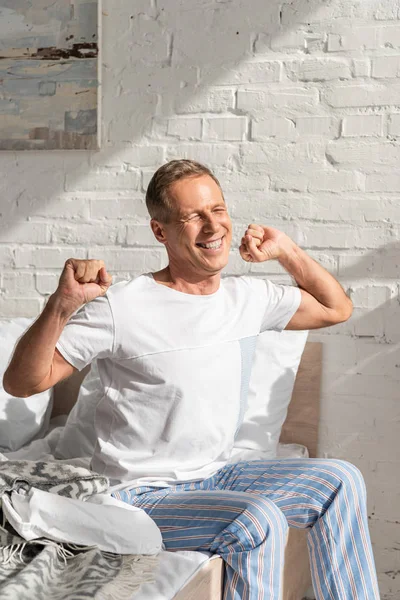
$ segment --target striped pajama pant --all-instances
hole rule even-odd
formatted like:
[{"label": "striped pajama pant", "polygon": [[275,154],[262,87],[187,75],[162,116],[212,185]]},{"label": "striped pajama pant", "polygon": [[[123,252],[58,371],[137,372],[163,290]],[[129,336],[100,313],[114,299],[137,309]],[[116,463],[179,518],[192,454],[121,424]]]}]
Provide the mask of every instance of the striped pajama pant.
[{"label": "striped pajama pant", "polygon": [[309,528],[308,545],[314,592],[318,600],[379,600],[379,593],[367,522],[365,485],[361,474],[355,466],[344,461],[331,459],[277,459],[237,463],[226,466],[206,480],[176,485],[168,488],[138,488],[113,493],[114,496],[146,511],[159,526],[167,550],[203,550],[220,555],[226,564],[223,600],[280,600],[282,592],[282,579],[284,552],[288,527]]}]

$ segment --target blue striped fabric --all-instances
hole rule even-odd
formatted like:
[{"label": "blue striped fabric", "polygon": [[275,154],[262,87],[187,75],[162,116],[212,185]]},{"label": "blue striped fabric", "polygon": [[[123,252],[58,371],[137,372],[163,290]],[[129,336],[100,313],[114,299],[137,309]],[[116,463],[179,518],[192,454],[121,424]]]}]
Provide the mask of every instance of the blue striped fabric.
[{"label": "blue striped fabric", "polygon": [[219,554],[226,562],[226,573],[223,600],[281,600],[284,551],[288,527],[309,528],[308,543],[314,590],[317,600],[379,600],[379,593],[368,527],[366,507],[366,491],[362,475],[356,467],[344,461],[331,459],[281,459],[237,463],[220,469],[215,475],[203,481],[182,484],[162,489],[139,488],[114,493],[114,496],[146,511],[160,527],[166,550],[203,550]]}]

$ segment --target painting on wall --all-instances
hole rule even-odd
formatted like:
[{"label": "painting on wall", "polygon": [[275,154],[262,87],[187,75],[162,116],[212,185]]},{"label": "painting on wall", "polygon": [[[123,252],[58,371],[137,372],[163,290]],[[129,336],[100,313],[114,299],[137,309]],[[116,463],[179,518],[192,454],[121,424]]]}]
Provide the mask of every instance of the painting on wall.
[{"label": "painting on wall", "polygon": [[99,87],[98,66],[98,13],[100,0],[0,0],[0,150],[97,149],[99,145],[98,92]]}]

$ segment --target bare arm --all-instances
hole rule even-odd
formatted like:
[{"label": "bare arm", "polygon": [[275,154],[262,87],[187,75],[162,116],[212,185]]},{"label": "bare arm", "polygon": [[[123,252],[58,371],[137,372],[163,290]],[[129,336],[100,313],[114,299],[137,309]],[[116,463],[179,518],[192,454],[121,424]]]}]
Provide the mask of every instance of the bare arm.
[{"label": "bare arm", "polygon": [[352,302],[345,293],[342,287],[332,275],[296,245],[291,254],[279,260],[283,267],[293,276],[301,290],[302,299],[299,308],[286,327],[286,329],[311,329],[334,325],[349,319],[352,313]]},{"label": "bare arm", "polygon": [[59,381],[68,377],[76,370],[72,365],[65,360],[55,347],[62,332],[69,319],[80,306],[105,293],[111,284],[111,276],[107,274],[103,261],[69,259],[66,263],[60,278],[59,285],[56,291],[50,298],[42,313],[19,341],[3,378],[4,389],[9,393],[17,397],[27,397],[41,392],[53,386]]},{"label": "bare arm", "polygon": [[285,234],[273,228],[251,224],[242,240],[240,252],[245,261],[260,262],[273,259],[277,259],[296,281],[301,290],[302,299],[299,308],[288,324],[286,329],[310,329],[330,326],[347,320],[352,315],[352,303],[341,286],[334,277],[300,248]]}]

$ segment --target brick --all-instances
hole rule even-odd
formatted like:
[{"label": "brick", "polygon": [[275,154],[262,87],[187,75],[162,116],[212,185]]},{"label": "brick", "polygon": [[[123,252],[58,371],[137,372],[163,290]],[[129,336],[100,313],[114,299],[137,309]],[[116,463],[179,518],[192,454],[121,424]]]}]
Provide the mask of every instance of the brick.
[{"label": "brick", "polygon": [[365,187],[366,192],[400,192],[400,173],[395,173],[387,172],[385,173],[377,173],[371,174],[366,176]]},{"label": "brick", "polygon": [[301,116],[295,118],[297,132],[301,135],[314,136],[327,135],[336,136],[338,132],[338,122],[334,118],[327,116],[322,116],[300,117]]},{"label": "brick", "polygon": [[332,33],[327,35],[327,51],[330,52],[334,52],[339,51],[342,49],[341,44],[341,38],[340,34]]},{"label": "brick", "polygon": [[313,213],[311,198],[302,195],[281,193],[269,190],[270,191],[253,191],[248,194],[244,192],[230,192],[225,195],[231,217],[235,219],[244,219],[250,222],[263,222],[272,218],[286,219],[299,218],[310,218]]},{"label": "brick", "polygon": [[340,276],[349,278],[360,277],[382,277],[384,273],[383,266],[383,258],[381,254],[375,252],[375,253],[366,255],[365,252],[358,254],[352,251],[347,254],[339,255],[338,260],[338,271]]},{"label": "brick", "polygon": [[323,100],[330,106],[335,108],[358,107],[369,107],[393,105],[397,105],[400,91],[398,84],[390,86],[385,86],[368,83],[360,83],[355,85],[348,84],[346,85],[333,85],[324,89],[322,93]]},{"label": "brick", "polygon": [[[396,24],[391,25],[385,24],[386,25],[379,28],[379,41],[381,46],[392,48],[400,48],[400,25]],[[397,16],[392,18],[397,19]]]},{"label": "brick", "polygon": [[35,223],[27,221],[10,222],[0,219],[0,228],[1,226],[0,241],[3,243],[26,243],[39,244],[47,243],[49,240],[49,233],[47,224],[43,223]]},{"label": "brick", "polygon": [[140,174],[139,170],[113,171],[88,172],[85,170],[70,172],[66,176],[66,191],[73,192],[80,192],[91,191],[95,192],[122,190],[138,190],[140,185]]},{"label": "brick", "polygon": [[388,278],[392,278],[398,280],[400,279],[400,258],[398,250],[396,244],[394,244],[393,247],[388,247],[380,254],[381,262],[382,260],[381,276]]},{"label": "brick", "polygon": [[267,108],[268,104],[268,92],[264,90],[239,90],[237,93],[237,109],[244,111],[263,111]]},{"label": "brick", "polygon": [[400,114],[392,114],[389,116],[388,129],[388,134],[391,136],[395,137],[400,136]]},{"label": "brick", "polygon": [[314,142],[282,143],[271,140],[270,142],[260,143],[253,142],[249,143],[242,143],[240,149],[242,162],[244,166],[255,165],[264,165],[276,168],[280,170],[284,164],[290,164],[291,168],[295,168],[296,164],[300,164],[305,167],[310,165],[313,162],[323,162],[325,158],[324,147],[319,141]]},{"label": "brick", "polygon": [[235,98],[234,90],[230,88],[216,88],[208,87],[207,90],[192,90],[190,94],[182,92],[175,100],[174,110],[177,114],[200,113],[217,113],[224,112],[234,108]]},{"label": "brick", "polygon": [[247,136],[248,122],[246,117],[212,117],[204,120],[204,139],[206,140],[219,141],[217,140],[226,141],[240,141],[245,140]]},{"label": "brick", "polygon": [[352,61],[352,70],[354,77],[370,77],[371,66],[369,58],[354,58]]},{"label": "brick", "polygon": [[272,137],[285,138],[292,140],[296,139],[297,135],[294,121],[290,119],[279,117],[272,117],[263,119],[253,120],[251,130],[251,138],[257,141],[264,140]]},{"label": "brick", "polygon": [[[35,198],[29,202],[31,214],[35,216],[47,219],[51,218],[77,220],[85,219],[89,218],[89,198],[70,197],[65,194],[44,203],[41,198]],[[22,216],[26,210],[26,208],[24,204],[18,206],[15,212]]]},{"label": "brick", "polygon": [[12,318],[23,317],[27,318],[32,317],[37,317],[40,313],[42,309],[42,303],[40,299],[34,297],[30,298],[8,298],[0,297],[0,318]]},{"label": "brick", "polygon": [[375,198],[344,195],[328,194],[330,195],[319,195],[318,203],[314,203],[314,211],[311,216],[315,220],[345,221],[343,222],[351,221],[361,223],[371,221],[379,221],[389,223],[400,223],[400,203],[398,198],[387,198],[381,197]]},{"label": "brick", "polygon": [[95,198],[90,201],[92,219],[129,219],[138,220],[147,219],[149,216],[143,195],[139,196],[127,197],[122,198],[118,197],[110,198]]},{"label": "brick", "polygon": [[5,246],[5,247],[0,246],[0,267],[3,268],[9,268],[13,266],[14,258],[13,259],[13,254],[10,248]]},{"label": "brick", "polygon": [[275,172],[271,174],[271,187],[274,191],[279,192],[307,192],[309,183],[309,177],[304,174],[301,170],[294,172],[288,171],[282,175],[275,173]]},{"label": "brick", "polygon": [[305,241],[303,245],[308,248],[352,249],[361,248],[378,248],[388,243],[393,240],[390,228],[383,226],[369,226],[359,227],[352,225],[320,224],[315,224],[302,227],[302,231]]},{"label": "brick", "polygon": [[[394,20],[398,19],[399,11],[397,4],[392,2],[391,0],[384,0],[379,3],[374,12],[373,17],[377,20],[384,20],[384,21],[393,19]],[[387,28],[388,24],[385,24],[385,29]]]},{"label": "brick", "polygon": [[286,108],[293,110],[307,110],[314,109],[317,105],[319,101],[318,89],[309,89],[294,87],[284,89],[280,88],[276,90],[239,90],[237,94],[237,108],[251,113],[264,112],[266,108],[275,109],[281,111]]},{"label": "brick", "polygon": [[400,160],[400,144],[398,145],[388,141],[376,142],[364,142],[348,140],[337,140],[339,141],[330,142],[327,147],[326,154],[331,163],[338,165],[346,165],[359,166],[365,169],[367,166],[380,165],[387,167],[397,167]]},{"label": "brick", "polygon": [[352,289],[350,296],[353,302],[354,307],[360,308],[373,309],[379,307],[391,298],[392,290],[389,286],[370,285],[365,286],[358,286]]},{"label": "brick", "polygon": [[178,137],[176,138],[181,139],[192,140],[190,139],[200,140],[202,136],[202,119],[194,117],[192,118],[183,118],[169,119],[167,127],[167,135]]},{"label": "brick", "polygon": [[356,26],[344,28],[336,25],[336,30],[328,35],[328,51],[331,52],[337,51],[368,50],[376,49],[379,45],[379,27],[372,25],[368,26]]},{"label": "brick", "polygon": [[[286,51],[286,52],[295,50],[300,51],[307,51],[308,53],[315,52],[321,52],[324,50],[325,36],[323,33],[309,33],[300,29],[299,31],[282,31],[273,35],[270,43],[271,47],[274,51]],[[262,48],[262,38],[260,38],[260,51]],[[256,52],[258,47],[256,43]]]},{"label": "brick", "polygon": [[98,152],[92,153],[90,157],[90,165],[94,168],[100,170],[105,168],[118,169],[124,164],[134,168],[139,167],[157,167],[164,162],[164,150],[162,146],[156,145],[133,145],[135,146],[112,148],[106,148],[102,149]]},{"label": "brick", "polygon": [[274,82],[279,82],[281,77],[281,63],[277,61],[273,61],[257,60],[258,61],[246,62],[247,61],[220,66],[217,68],[202,68],[200,83],[205,82],[212,81],[217,79],[219,85],[235,85],[258,84]]},{"label": "brick", "polygon": [[174,146],[170,145],[166,148],[166,159],[169,160],[184,158],[195,160],[200,162],[211,168],[215,166],[228,166],[238,154],[237,146],[233,144],[208,144],[204,143],[192,144],[183,144],[181,143]]},{"label": "brick", "polygon": [[7,296],[12,296],[16,297],[21,296],[35,296],[35,288],[34,273],[26,273],[14,271],[15,272],[5,272],[2,276],[2,286]]},{"label": "brick", "polygon": [[33,249],[29,248],[17,248],[15,251],[15,266],[18,268],[23,268],[30,267],[43,269],[48,268],[58,268],[62,269],[67,259],[72,258],[85,259],[87,256],[87,251],[83,248],[48,248],[37,248]]},{"label": "brick", "polygon": [[160,248],[163,246],[157,240],[154,235],[151,229],[150,224],[144,225],[129,225],[127,229],[127,238],[126,242],[128,246],[132,246],[155,247]]},{"label": "brick", "polygon": [[326,81],[338,79],[351,79],[351,71],[347,59],[328,59],[310,58],[299,61],[293,61],[284,63],[289,78],[299,81],[304,81],[308,82],[317,81]]},{"label": "brick", "polygon": [[246,170],[240,171],[229,170],[229,169],[218,167],[216,167],[212,170],[219,180],[223,190],[226,193],[231,191],[238,192],[242,191],[247,193],[256,190],[268,190],[270,186],[270,178],[263,168],[262,170],[256,169],[246,168]]},{"label": "brick", "polygon": [[[300,50],[304,48],[305,31],[297,31],[285,30],[277,33],[271,36],[270,42],[270,46],[274,51],[289,50]],[[261,34],[260,33],[255,45],[255,49],[256,53],[261,52],[266,45],[267,39],[266,34]]]},{"label": "brick", "polygon": [[63,225],[51,225],[51,240],[53,244],[64,244],[68,245],[83,244],[90,246],[94,244],[99,245],[105,245],[120,244],[125,242],[126,234],[126,229],[124,225],[116,225],[112,226],[95,224],[74,224],[73,226]]},{"label": "brick", "polygon": [[342,137],[373,136],[382,136],[383,130],[383,115],[350,115],[345,117],[344,116],[342,127]]},{"label": "brick", "polygon": [[400,76],[400,56],[383,56],[372,59],[372,69],[371,76],[374,78],[395,78]]}]

